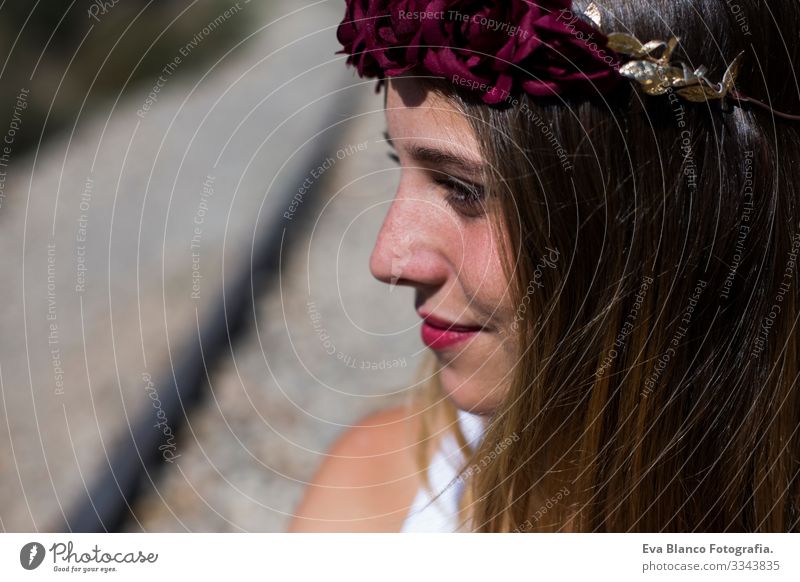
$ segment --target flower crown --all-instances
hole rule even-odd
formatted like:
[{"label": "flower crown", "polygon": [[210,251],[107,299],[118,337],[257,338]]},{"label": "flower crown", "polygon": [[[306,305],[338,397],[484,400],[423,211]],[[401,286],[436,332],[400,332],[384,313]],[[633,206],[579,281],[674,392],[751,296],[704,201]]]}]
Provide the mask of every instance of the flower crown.
[{"label": "flower crown", "polygon": [[710,82],[705,66],[692,69],[682,62],[670,61],[679,39],[643,42],[626,33],[603,33],[600,9],[593,2],[583,13],[573,14],[571,0],[508,0],[493,2],[470,0],[347,0],[346,15],[337,30],[337,38],[344,48],[336,53],[348,53],[347,64],[355,66],[360,77],[379,78],[378,91],[384,78],[415,70],[446,78],[457,85],[479,91],[483,102],[494,105],[512,102],[512,96],[518,89],[534,96],[551,96],[608,93],[626,78],[637,82],[646,95],[659,95],[672,91],[688,101],[701,102],[729,97],[768,109],[778,116],[798,121],[800,117],[775,111],[765,104],[735,91],[735,83],[743,53],[736,55],[718,83]]}]

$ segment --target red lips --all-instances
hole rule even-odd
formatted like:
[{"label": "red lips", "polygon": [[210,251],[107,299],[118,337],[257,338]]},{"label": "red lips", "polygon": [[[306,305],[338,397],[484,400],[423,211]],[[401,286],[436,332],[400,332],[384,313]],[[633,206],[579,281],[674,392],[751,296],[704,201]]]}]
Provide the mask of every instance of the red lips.
[{"label": "red lips", "polygon": [[421,327],[421,337],[425,345],[435,350],[442,350],[453,346],[476,336],[482,328],[481,326],[470,326],[460,325],[447,321],[439,319],[431,315],[426,315],[420,314],[424,320]]}]

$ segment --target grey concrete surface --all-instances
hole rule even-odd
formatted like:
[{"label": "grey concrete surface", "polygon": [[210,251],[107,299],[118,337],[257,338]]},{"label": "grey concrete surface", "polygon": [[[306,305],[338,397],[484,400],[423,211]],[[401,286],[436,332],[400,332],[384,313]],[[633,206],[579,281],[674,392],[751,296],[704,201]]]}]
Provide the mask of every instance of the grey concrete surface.
[{"label": "grey concrete surface", "polygon": [[163,481],[158,495],[151,495],[137,507],[138,524],[130,524],[130,531],[284,531],[306,484],[322,460],[333,439],[358,418],[370,412],[404,401],[410,394],[423,354],[411,290],[400,287],[393,289],[373,279],[368,270],[369,254],[395,188],[398,172],[387,159],[381,97],[373,94],[371,85],[361,96],[357,115],[351,119],[340,150],[356,152],[336,161],[326,173],[317,210],[299,245],[289,253],[282,278],[258,303],[256,324],[238,350],[213,377],[211,400],[191,419],[191,435],[180,444],[182,456]]},{"label": "grey concrete surface", "polygon": [[[342,147],[368,141],[366,149],[339,160],[323,177],[331,204],[321,210],[307,250],[293,249],[285,275],[259,303],[248,337],[213,376],[211,393],[176,446],[178,457],[159,478],[157,496],[141,500],[132,530],[279,530],[330,440],[358,416],[401,397],[420,355],[410,291],[388,291],[369,277],[366,261],[397,175],[373,172],[384,164],[386,146],[379,142],[382,119],[380,98],[345,69],[333,32],[343,13],[343,3],[280,1],[268,5],[274,21],[216,63],[185,76],[169,74],[147,112],[143,109],[157,80],[136,87],[126,98],[102,111],[84,112],[73,131],[12,162],[0,211],[0,246],[5,275],[0,281],[0,522],[4,531],[53,530],[74,500],[104,466],[109,448],[152,403],[152,394],[164,387],[147,385],[146,376],[161,378],[217,299],[222,282],[248,265],[253,237],[271,214],[283,211],[278,194],[302,168],[317,127],[332,116],[348,124]],[[322,324],[342,353],[367,362],[405,357],[408,366],[387,371],[354,369],[329,356],[309,313],[308,300],[315,301]],[[349,121],[326,93],[349,84],[348,98],[378,112]],[[234,18],[264,18],[267,4],[249,3]]]}]

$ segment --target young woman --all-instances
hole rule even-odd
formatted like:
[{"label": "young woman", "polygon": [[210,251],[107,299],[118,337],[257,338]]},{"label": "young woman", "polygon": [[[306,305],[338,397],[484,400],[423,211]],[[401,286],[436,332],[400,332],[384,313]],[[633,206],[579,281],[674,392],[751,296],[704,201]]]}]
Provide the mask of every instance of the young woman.
[{"label": "young woman", "polygon": [[387,135],[402,168],[401,181],[373,251],[370,268],[381,281],[414,286],[424,339],[436,360],[425,398],[408,408],[385,411],[350,429],[334,446],[297,512],[291,530],[380,531],[715,531],[780,532],[800,530],[800,445],[798,257],[800,250],[800,40],[800,3],[747,0],[606,0],[600,5],[565,1],[350,0],[338,37],[361,75],[379,78],[386,92]]}]

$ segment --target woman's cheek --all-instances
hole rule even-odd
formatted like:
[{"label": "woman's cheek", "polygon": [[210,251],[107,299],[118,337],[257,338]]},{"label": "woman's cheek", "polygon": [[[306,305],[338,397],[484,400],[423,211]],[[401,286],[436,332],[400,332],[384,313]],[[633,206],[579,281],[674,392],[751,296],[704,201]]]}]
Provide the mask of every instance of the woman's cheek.
[{"label": "woman's cheek", "polygon": [[495,317],[502,318],[507,310],[510,297],[505,274],[503,270],[496,242],[490,233],[487,227],[483,232],[476,232],[467,238],[467,244],[462,271],[462,275],[467,293],[483,306],[493,312]]}]

